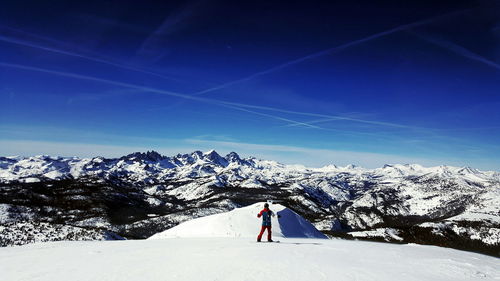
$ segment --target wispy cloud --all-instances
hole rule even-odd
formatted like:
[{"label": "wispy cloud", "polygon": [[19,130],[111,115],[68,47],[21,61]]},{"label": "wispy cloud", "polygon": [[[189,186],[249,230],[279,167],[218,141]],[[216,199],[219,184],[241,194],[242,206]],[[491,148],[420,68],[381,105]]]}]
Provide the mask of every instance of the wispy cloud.
[{"label": "wispy cloud", "polygon": [[464,47],[454,43],[450,41],[435,37],[430,36],[430,35],[419,32],[413,31],[409,31],[410,33],[415,35],[420,38],[435,45],[450,51],[460,56],[476,61],[494,68],[500,71],[500,64],[484,57],[469,50]]},{"label": "wispy cloud", "polygon": [[[312,59],[331,54],[389,35],[397,32],[404,31],[417,27],[433,23],[446,18],[462,14],[469,11],[469,10],[463,10],[451,12],[443,15],[406,24],[353,41],[331,48],[289,61],[265,70],[253,74],[246,77],[235,80],[197,92],[191,95],[196,96],[205,94],[229,87],[236,84],[249,81],[254,79]],[[289,126],[300,126],[319,129],[326,129],[314,124],[340,120],[364,123],[373,125],[412,129],[425,129],[412,126],[374,120],[369,120],[346,117],[348,116],[318,114],[305,112],[294,111],[264,106],[250,105],[226,102],[226,105],[230,105],[234,108],[246,108],[269,111],[279,113],[296,114],[323,118],[320,120],[315,120],[308,122],[289,122]],[[280,119],[275,117],[273,116],[274,119]]]},{"label": "wispy cloud", "polygon": [[107,79],[86,75],[79,74],[68,72],[57,71],[48,69],[18,64],[9,63],[5,62],[0,62],[0,66],[17,69],[31,71],[65,77],[96,82],[117,86],[139,90],[146,92],[150,92],[160,94],[176,97],[202,101],[203,100],[207,102],[211,100],[207,99],[203,99],[191,97],[188,95],[173,92],[164,90],[157,89],[149,87],[140,86],[128,83]]},{"label": "wispy cloud", "polygon": [[363,132],[359,132],[326,128],[311,124],[309,124],[305,121],[299,121],[279,116],[255,111],[255,110],[268,111],[276,113],[282,113],[305,116],[327,118],[337,120],[355,122],[372,125],[396,128],[418,130],[427,134],[435,132],[431,129],[374,120],[368,120],[348,117],[314,113],[308,112],[294,111],[271,107],[246,104],[219,100],[185,94],[149,87],[141,86],[129,83],[68,72],[57,71],[48,69],[10,63],[0,62],[0,66],[16,69],[31,71],[71,78],[102,83],[130,89],[143,93],[151,93],[169,96],[189,100],[220,106],[236,110],[247,112],[252,114],[266,117],[292,124],[314,129],[340,132],[344,134],[367,135],[378,138],[384,138],[380,133],[374,134]]},{"label": "wispy cloud", "polygon": [[205,94],[229,87],[236,84],[249,81],[262,76],[267,75],[291,66],[302,63],[302,62],[328,55],[374,40],[394,33],[429,24],[436,22],[445,18],[462,14],[470,10],[459,10],[435,17],[418,21],[412,23],[400,25],[396,27],[359,39],[337,46],[314,53],[283,63],[262,71],[257,72],[246,77],[232,81],[194,93],[193,95],[200,95]]},{"label": "wispy cloud", "polygon": [[[145,87],[132,84],[85,75],[77,74],[74,73],[57,71],[29,66],[0,62],[0,66],[24,70],[39,72],[54,75],[78,79],[103,83],[137,90],[146,93],[152,93],[164,95],[207,103],[214,104],[225,107],[269,117],[283,121],[294,123],[299,123],[299,122],[288,119],[275,116],[268,114],[259,113],[240,108],[244,104],[226,102],[213,99],[204,98],[168,91],[158,89],[149,87]],[[308,126],[312,127],[314,126],[310,125]]]},{"label": "wispy cloud", "polygon": [[46,126],[25,126],[0,124],[0,139],[34,140],[41,141],[67,142],[71,143],[75,142],[88,143],[113,144],[118,143],[134,146],[139,146],[145,144],[149,146],[169,145],[176,146],[178,141],[178,140],[169,138],[149,136],[137,136],[126,134],[115,134],[107,132],[80,129],[64,127]]},{"label": "wispy cloud", "polygon": [[270,107],[231,102],[194,96],[150,87],[140,86],[134,84],[128,83],[86,75],[67,72],[58,71],[30,66],[9,63],[0,61],[0,66],[17,69],[37,72],[77,79],[102,83],[137,90],[146,93],[153,93],[200,102],[212,104],[247,112],[295,124],[299,124],[303,126],[311,128],[322,129],[321,127],[308,124],[304,122],[297,121],[269,114],[267,114],[253,111],[249,109],[254,109],[279,113],[283,113],[326,118],[335,118],[341,120],[365,123],[374,125],[395,127],[404,128],[414,128],[410,126],[386,122],[359,119],[347,117],[321,114],[288,110]]},{"label": "wispy cloud", "polygon": [[114,61],[110,58],[106,58],[64,50],[62,49],[44,45],[37,42],[30,41],[14,37],[6,34],[5,29],[14,30],[19,33],[22,32],[25,36],[34,37],[37,39],[41,39],[52,43],[56,42],[62,44],[62,43],[52,39],[14,29],[9,27],[0,26],[0,41],[45,51],[60,54],[67,56],[83,59],[90,61],[113,66],[122,69],[146,74],[165,79],[178,81],[180,79],[170,76],[168,76],[154,72],[142,69]]},{"label": "wispy cloud", "polygon": [[[330,54],[385,36],[401,31],[432,23],[447,17],[463,13],[467,10],[450,13],[436,17],[402,25],[373,35],[315,53],[284,63],[263,71],[255,73],[249,76],[198,92],[192,95],[189,95],[147,87],[138,86],[127,83],[65,72],[60,72],[51,70],[13,64],[1,63],[2,66],[42,72],[69,77],[105,83],[131,88],[136,90],[168,95],[185,99],[215,104],[229,108],[275,119],[286,122],[292,126],[298,126],[317,129],[326,129],[314,124],[330,121],[347,121],[368,124],[377,126],[381,126],[412,129],[423,129],[407,125],[381,121],[364,119],[338,115],[330,115],[288,110],[265,106],[253,105],[196,97],[196,96],[228,87],[232,85],[253,79],[311,59]],[[158,76],[159,74],[143,70],[104,59],[72,52],[50,47],[3,35],[0,35],[0,40],[11,43],[30,47],[66,55],[77,57],[122,68]],[[155,45],[154,41],[174,31],[174,27],[188,18],[192,15],[201,2],[198,1],[167,17],[160,27],[143,43],[142,49],[149,45]],[[254,110],[273,112],[276,113],[297,115],[321,118],[321,121],[317,120],[310,122],[297,121],[292,119],[267,113],[259,112]],[[161,76],[159,77],[170,78]]]},{"label": "wispy cloud", "polygon": [[269,114],[253,111],[246,109],[242,107],[226,105],[223,105],[226,107],[241,111],[242,111],[258,115],[263,116],[282,121],[289,123],[294,125],[307,127],[317,129],[323,129],[320,127],[316,126],[302,122],[295,121],[290,119],[277,116]]},{"label": "wispy cloud", "polygon": [[252,105],[238,103],[228,102],[224,102],[225,104],[234,106],[239,107],[255,109],[259,110],[268,111],[279,113],[284,113],[288,114],[325,118],[323,119],[338,120],[349,121],[363,123],[374,125],[393,127],[404,128],[418,128],[412,126],[401,124],[373,120],[369,120],[349,117],[347,116],[334,115],[324,114],[309,112],[296,111],[266,106]]},{"label": "wispy cloud", "polygon": [[143,41],[136,54],[144,58],[155,61],[163,57],[165,53],[166,45],[168,41],[168,35],[178,31],[186,26],[199,9],[204,1],[196,1],[188,4],[166,16],[162,23]]},{"label": "wispy cloud", "polygon": [[[275,160],[287,164],[299,164],[314,167],[319,167],[331,164],[339,165],[343,166],[353,164],[367,168],[375,168],[383,166],[385,164],[402,164],[417,163],[426,166],[449,165],[461,166],[474,164],[463,159],[445,158],[428,158],[399,155],[340,150],[311,148],[283,145],[261,144],[229,141],[223,141],[199,139],[187,139],[186,142],[208,148],[214,148],[223,152],[235,151],[245,156],[253,156],[268,160]],[[491,161],[490,166],[486,169],[490,169],[495,166],[495,161]],[[486,168],[483,166],[478,168]],[[497,167],[500,164],[496,163]],[[477,161],[483,163],[485,162]]]},{"label": "wispy cloud", "polygon": [[73,96],[68,98],[67,100],[67,104],[72,104],[80,102],[86,102],[90,101],[91,102],[100,101],[107,98],[113,98],[125,96],[129,95],[133,95],[144,94],[142,93],[144,92],[133,89],[122,89],[118,90],[114,90],[106,91],[102,93],[98,94],[92,93],[86,93]]},{"label": "wispy cloud", "polygon": [[[339,120],[343,120],[339,118],[321,118],[323,119],[318,119],[310,121],[305,122],[310,125],[315,124],[317,124],[329,122]],[[288,124],[283,127],[292,127],[299,126],[299,124]]]},{"label": "wispy cloud", "polygon": [[152,149],[145,146],[130,146],[108,145],[97,144],[77,143],[56,142],[42,141],[16,140],[0,140],[0,155],[5,156],[24,156],[45,155],[69,157],[91,157],[95,156],[114,157],[118,157],[137,151],[146,151]]},{"label": "wispy cloud", "polygon": [[151,31],[147,27],[136,23],[131,23],[126,21],[113,18],[109,18],[100,16],[95,14],[87,13],[75,13],[74,16],[77,20],[82,21],[86,23],[89,23],[98,25],[99,29],[103,30],[119,29],[127,31],[136,33],[145,34],[149,33]]},{"label": "wispy cloud", "polygon": [[[259,77],[305,61],[349,48],[393,33],[431,23],[444,18],[465,12],[459,11],[444,15],[403,25],[360,39],[338,46],[299,58],[257,73],[251,75],[244,78],[233,81],[189,95],[126,83],[89,76],[65,72],[61,72],[45,69],[15,64],[4,63],[0,63],[1,66],[40,72],[86,80],[106,83],[118,86],[131,88],[136,90],[172,96],[185,99],[214,104],[237,110],[242,111],[283,121],[294,126],[300,126],[308,128],[321,129],[326,129],[316,125],[316,122],[311,123],[293,120],[285,117],[256,111],[255,110],[272,112],[283,114],[289,114],[322,118],[322,120],[341,121],[346,121],[355,122],[379,126],[413,129],[421,129],[407,125],[375,120],[370,120],[337,115],[331,115],[288,110],[265,106],[253,105],[196,97],[196,96],[221,89],[232,85]],[[123,68],[146,73],[153,75],[157,74],[106,60],[89,56],[44,46],[5,36],[0,36],[0,40],[12,43],[31,47],[67,55],[78,57]],[[164,23],[155,31],[150,39],[168,34],[173,26],[187,17],[193,12],[193,6],[199,5],[197,1],[196,3],[187,7],[175,15],[166,19]]]}]

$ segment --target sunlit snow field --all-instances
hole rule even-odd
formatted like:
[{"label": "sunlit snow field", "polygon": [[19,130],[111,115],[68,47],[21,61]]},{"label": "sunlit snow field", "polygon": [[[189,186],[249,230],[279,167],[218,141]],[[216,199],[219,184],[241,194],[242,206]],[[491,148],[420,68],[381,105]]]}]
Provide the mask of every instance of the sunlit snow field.
[{"label": "sunlit snow field", "polygon": [[160,240],[111,241],[103,242],[56,242],[4,248],[0,248],[0,264],[1,280],[8,281],[17,280],[180,280],[340,280],[441,280],[500,280],[500,260],[493,257],[434,246],[404,245],[356,241],[316,239],[300,239],[280,238],[281,243],[256,243],[253,239],[241,238],[173,238]]},{"label": "sunlit snow field", "polygon": [[500,259],[479,254],[432,246],[392,244],[334,239],[327,239],[306,220],[291,210],[276,203],[270,207],[281,218],[273,217],[273,238],[280,243],[255,242],[260,222],[256,215],[264,203],[258,203],[242,208],[238,208],[226,213],[218,214],[191,220],[156,235],[147,240],[84,242],[58,242],[34,244],[17,247],[0,248],[0,264],[1,280],[121,280],[240,280],[382,280],[456,281],[463,280],[500,280]]}]

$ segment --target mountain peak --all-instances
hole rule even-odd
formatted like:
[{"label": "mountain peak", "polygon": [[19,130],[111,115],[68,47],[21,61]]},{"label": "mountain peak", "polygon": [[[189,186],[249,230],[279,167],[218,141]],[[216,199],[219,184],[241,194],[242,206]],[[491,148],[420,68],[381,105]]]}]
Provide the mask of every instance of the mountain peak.
[{"label": "mountain peak", "polygon": [[212,149],[204,153],[204,155],[217,154],[218,156],[218,154],[215,149]]},{"label": "mountain peak", "polygon": [[458,172],[461,174],[476,174],[480,172],[478,170],[473,168],[469,166],[465,166],[461,168]]},{"label": "mountain peak", "polygon": [[230,162],[238,162],[238,164],[241,160],[241,157],[235,152],[231,152],[229,153],[224,157]]},{"label": "mountain peak", "polygon": [[201,151],[197,150],[192,153],[190,154],[195,155],[200,157],[205,154]]},{"label": "mountain peak", "polygon": [[153,150],[150,151],[142,152],[135,152],[127,155],[123,157],[120,158],[123,159],[131,159],[144,160],[149,161],[156,162],[160,161],[166,157]]},{"label": "mountain peak", "polygon": [[204,158],[208,160],[212,163],[217,165],[225,167],[229,164],[227,160],[221,156],[214,150],[211,150],[205,153],[204,154]]}]

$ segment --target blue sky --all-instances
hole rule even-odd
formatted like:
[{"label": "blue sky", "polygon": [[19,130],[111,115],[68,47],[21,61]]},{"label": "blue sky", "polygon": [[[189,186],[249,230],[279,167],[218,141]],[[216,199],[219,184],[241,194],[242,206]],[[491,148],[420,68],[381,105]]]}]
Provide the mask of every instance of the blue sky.
[{"label": "blue sky", "polygon": [[253,1],[246,3],[230,1],[171,1],[167,3],[114,1],[85,1],[70,5],[64,1],[24,1],[7,4],[0,12],[0,155],[117,156],[139,150],[156,150],[167,155],[214,148],[221,153],[235,151],[243,155],[311,166],[356,164],[367,167],[376,167],[388,163],[419,163],[427,166],[444,164],[500,171],[500,8],[492,1],[398,1],[367,1],[283,3],[271,1]]}]

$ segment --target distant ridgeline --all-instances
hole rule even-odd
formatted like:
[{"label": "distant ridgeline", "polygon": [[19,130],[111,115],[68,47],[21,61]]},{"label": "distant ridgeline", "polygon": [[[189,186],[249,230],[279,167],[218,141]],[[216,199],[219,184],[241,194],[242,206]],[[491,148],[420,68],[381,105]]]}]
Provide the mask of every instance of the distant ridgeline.
[{"label": "distant ridgeline", "polygon": [[214,151],[204,153],[196,152],[168,157],[152,152],[134,153],[120,158],[110,159],[100,157],[80,159],[43,156],[27,157],[0,157],[0,245],[4,246],[56,240],[133,239],[146,238],[191,219],[224,212],[261,201],[276,200],[311,222],[317,229],[330,236],[393,242],[430,244],[485,253],[500,257],[500,173],[479,171],[468,167],[463,168],[444,166],[427,168],[417,165],[389,165],[371,170],[353,166],[339,167],[332,165],[321,168],[308,168],[296,165],[288,166],[272,161],[241,157],[233,152],[223,157]]}]

